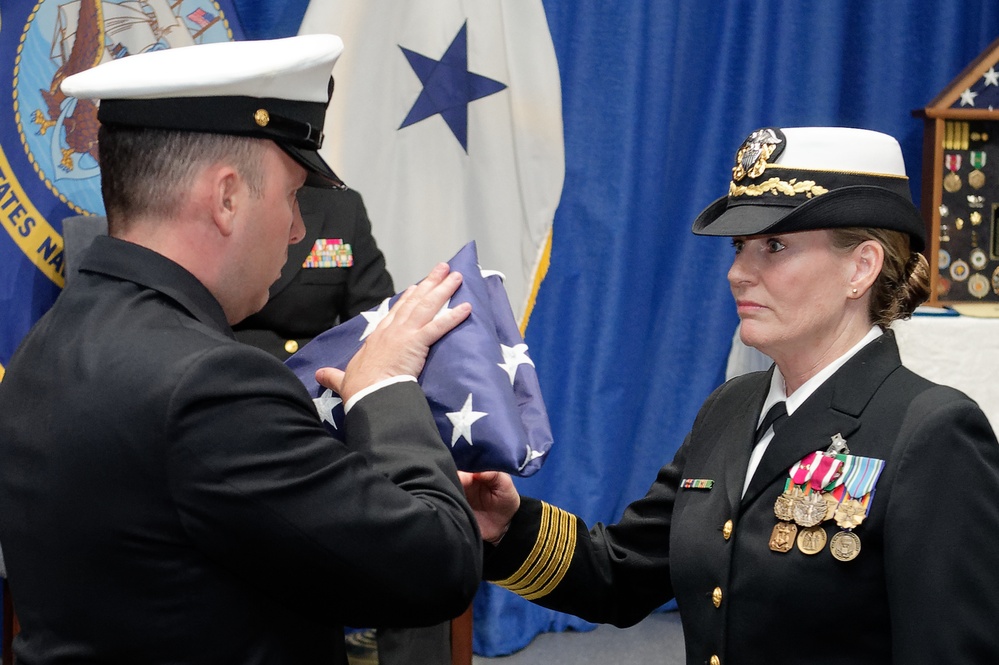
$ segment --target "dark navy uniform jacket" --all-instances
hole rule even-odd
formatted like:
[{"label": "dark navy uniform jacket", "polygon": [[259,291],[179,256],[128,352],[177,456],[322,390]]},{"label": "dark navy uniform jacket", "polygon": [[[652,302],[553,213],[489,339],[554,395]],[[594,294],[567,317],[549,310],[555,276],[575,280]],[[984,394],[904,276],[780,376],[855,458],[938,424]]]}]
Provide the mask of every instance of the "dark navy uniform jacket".
[{"label": "dark navy uniform jacket", "polygon": [[[237,338],[268,351],[283,361],[315,336],[360,313],[376,306],[395,293],[382,253],[377,246],[361,196],[354,190],[334,190],[306,187],[299,190],[298,199],[306,230],[305,239],[289,247],[288,259],[279,279],[271,288],[271,298],[262,310],[234,326]],[[351,247],[351,266],[305,267],[304,262],[318,239],[339,240]]]},{"label": "dark navy uniform jacket", "polygon": [[[975,403],[958,391],[929,382],[902,367],[893,335],[890,331],[861,350],[823,384],[787,420],[771,442],[745,494],[741,496],[757,423],[773,370],[738,377],[721,386],[706,401],[672,463],[662,468],[647,495],[629,506],[618,524],[587,529],[581,520],[551,505],[527,498],[498,547],[486,547],[486,577],[540,604],[597,622],[632,625],[675,595],[682,619],[688,664],[753,665],[764,663],[824,665],[861,664],[932,665],[950,663],[993,665],[999,661],[999,446],[985,416]],[[849,562],[835,559],[826,545],[818,554],[772,551],[768,545],[776,522],[773,503],[784,490],[789,468],[809,453],[827,448],[836,433],[843,435],[852,454],[886,460],[866,520],[853,530],[862,543],[858,556]],[[683,479],[714,480],[712,488],[684,489]],[[830,539],[841,529],[832,520],[822,525]]]},{"label": "dark navy uniform jacket", "polygon": [[341,625],[424,625],[447,620],[466,609],[481,577],[481,541],[449,455],[417,383],[392,384],[360,400],[345,419],[346,445],[327,436],[307,391],[289,369],[266,352],[235,341],[218,301],[188,271],[157,253],[117,239],[98,236],[58,301],[30,332],[8,366],[0,391],[0,527],[12,596],[23,628],[14,645],[20,663],[346,663]]}]

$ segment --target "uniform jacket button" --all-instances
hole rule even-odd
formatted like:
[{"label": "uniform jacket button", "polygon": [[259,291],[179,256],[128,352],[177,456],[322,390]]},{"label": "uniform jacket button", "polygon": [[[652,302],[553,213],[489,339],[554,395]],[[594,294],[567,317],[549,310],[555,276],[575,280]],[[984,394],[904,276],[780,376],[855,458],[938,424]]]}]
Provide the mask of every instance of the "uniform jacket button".
[{"label": "uniform jacket button", "polygon": [[299,343],[295,340],[287,340],[284,345],[284,348],[287,353],[291,354],[295,353],[299,348]]}]

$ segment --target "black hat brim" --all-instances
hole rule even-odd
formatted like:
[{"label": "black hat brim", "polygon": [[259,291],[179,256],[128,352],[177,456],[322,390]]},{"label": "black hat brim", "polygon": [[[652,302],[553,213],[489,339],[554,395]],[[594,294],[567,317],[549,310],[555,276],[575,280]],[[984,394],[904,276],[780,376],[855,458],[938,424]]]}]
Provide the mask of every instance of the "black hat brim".
[{"label": "black hat brim", "polygon": [[884,188],[861,185],[838,188],[793,207],[766,204],[760,201],[732,202],[727,196],[716,200],[697,217],[692,228],[693,233],[701,235],[731,237],[756,235],[768,233],[785,233],[809,230],[858,227],[865,228],[884,228],[909,234],[913,251],[922,251],[925,246],[925,225],[918,211],[909,200]]},{"label": "black hat brim", "polygon": [[317,151],[290,145],[280,142],[276,143],[293,159],[307,170],[305,185],[309,186],[328,189],[346,189],[346,185],[334,172]]}]

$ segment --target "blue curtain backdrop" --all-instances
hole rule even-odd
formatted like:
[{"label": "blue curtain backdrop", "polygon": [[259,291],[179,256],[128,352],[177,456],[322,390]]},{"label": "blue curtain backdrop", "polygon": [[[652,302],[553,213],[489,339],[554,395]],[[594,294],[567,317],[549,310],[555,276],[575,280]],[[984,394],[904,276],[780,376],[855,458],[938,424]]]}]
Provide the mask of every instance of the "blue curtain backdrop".
[{"label": "blue curtain backdrop", "polygon": [[[920,185],[922,125],[910,112],[924,106],[999,34],[999,4],[992,0],[813,0],[734,0],[724,3],[695,3],[670,0],[615,2],[544,0],[559,64],[562,87],[566,157],[565,189],[555,219],[550,271],[541,289],[527,332],[556,436],[550,460],[538,475],[518,482],[522,492],[556,503],[591,522],[615,520],[629,501],[641,495],[679,445],[704,397],[721,382],[736,319],[724,277],[733,252],[723,239],[694,238],[688,229],[697,212],[725,191],[735,149],[750,131],[760,126],[847,125],[886,131],[901,140],[916,197]],[[541,631],[589,628],[584,622],[536,607],[494,587],[483,586],[475,606],[475,651],[494,656],[522,648]],[[236,0],[239,18],[248,39],[294,35],[308,0]]]}]

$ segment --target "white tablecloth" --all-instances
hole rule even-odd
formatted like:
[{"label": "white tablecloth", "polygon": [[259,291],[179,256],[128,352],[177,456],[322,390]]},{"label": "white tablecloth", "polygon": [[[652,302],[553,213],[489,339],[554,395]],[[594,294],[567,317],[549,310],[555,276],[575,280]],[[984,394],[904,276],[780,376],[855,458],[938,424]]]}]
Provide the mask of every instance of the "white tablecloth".
[{"label": "white tablecloth", "polygon": [[[895,331],[903,364],[915,372],[932,381],[957,388],[975,400],[986,414],[994,430],[999,431],[999,319],[976,318],[964,316],[929,316],[917,315],[908,320],[895,322],[892,327]],[[727,379],[751,371],[768,368],[772,362],[765,355],[740,343],[737,330],[733,340],[727,368]]]}]

